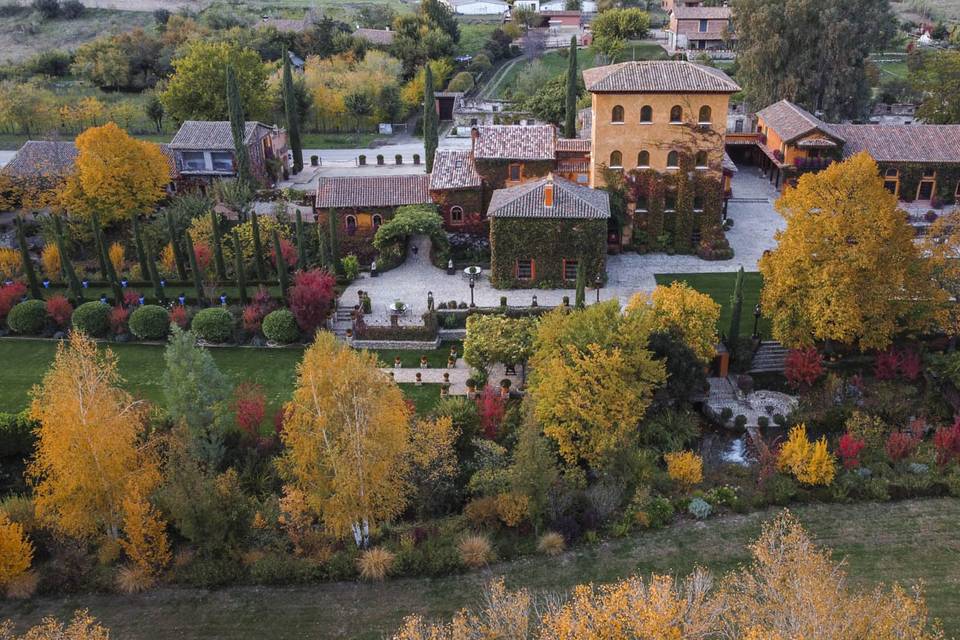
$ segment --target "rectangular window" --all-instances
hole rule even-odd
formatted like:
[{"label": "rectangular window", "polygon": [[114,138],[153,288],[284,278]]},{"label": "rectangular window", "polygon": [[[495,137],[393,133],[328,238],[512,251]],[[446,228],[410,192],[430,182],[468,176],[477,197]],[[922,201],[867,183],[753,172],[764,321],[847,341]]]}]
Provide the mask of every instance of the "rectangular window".
[{"label": "rectangular window", "polygon": [[706,33],[708,29],[708,20],[704,19],[700,19],[699,22],[699,32],[702,33]]},{"label": "rectangular window", "polygon": [[924,169],[923,177],[926,178],[931,178],[931,179],[936,177],[936,170],[934,169]]},{"label": "rectangular window", "polygon": [[211,152],[212,166],[213,170],[219,172],[233,172],[233,155],[229,152]]},{"label": "rectangular window", "polygon": [[516,269],[517,279],[522,280],[529,280],[533,279],[533,259],[517,259]]},{"label": "rectangular window", "polygon": [[884,182],[884,187],[891,193],[895,195],[897,194],[897,190],[898,182],[897,180],[888,180]]},{"label": "rectangular window", "polygon": [[636,210],[638,212],[646,213],[648,210],[648,201],[646,196],[641,195],[637,197]]},{"label": "rectangular window", "polygon": [[676,209],[676,194],[670,193],[665,194],[665,212],[674,212]]},{"label": "rectangular window", "polygon": [[577,277],[578,261],[576,260],[571,260],[563,259],[563,278],[567,281],[575,281]]},{"label": "rectangular window", "polygon": [[183,167],[185,171],[201,171],[206,170],[206,161],[204,152],[185,151],[181,155],[183,163]]},{"label": "rectangular window", "polygon": [[704,209],[704,200],[702,196],[695,196],[693,200],[693,210],[696,212],[702,212]]},{"label": "rectangular window", "polygon": [[509,181],[520,181],[522,176],[521,165],[517,163],[509,164]]}]

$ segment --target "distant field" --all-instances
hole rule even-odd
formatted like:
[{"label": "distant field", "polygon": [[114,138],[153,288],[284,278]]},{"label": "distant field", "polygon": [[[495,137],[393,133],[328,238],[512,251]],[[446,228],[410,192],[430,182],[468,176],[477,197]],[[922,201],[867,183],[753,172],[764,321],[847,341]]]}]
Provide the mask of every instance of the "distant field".
[{"label": "distant field", "polygon": [[[956,23],[960,22],[960,2],[956,0],[935,0],[903,1],[891,0],[891,6],[899,18],[917,22],[933,20],[941,20]],[[926,12],[926,16],[920,14]]]}]

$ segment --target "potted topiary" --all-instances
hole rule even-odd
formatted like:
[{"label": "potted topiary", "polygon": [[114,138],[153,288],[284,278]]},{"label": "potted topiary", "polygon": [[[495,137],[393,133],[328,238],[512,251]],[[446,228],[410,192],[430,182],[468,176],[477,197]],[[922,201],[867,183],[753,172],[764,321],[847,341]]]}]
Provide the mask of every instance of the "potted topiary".
[{"label": "potted topiary", "polygon": [[500,389],[501,397],[505,398],[509,397],[509,392],[511,384],[511,379],[505,378],[500,381]]},{"label": "potted topiary", "polygon": [[473,377],[466,379],[466,387],[469,395],[475,394],[477,387],[477,382]]},{"label": "potted topiary", "polygon": [[420,368],[427,368],[428,366],[428,359],[426,355],[422,355],[420,358],[419,364]]},{"label": "potted topiary", "polygon": [[757,426],[764,429],[769,426],[769,418],[766,416],[759,416],[757,420]]},{"label": "potted topiary", "polygon": [[420,386],[422,385],[422,374],[419,372],[416,373],[415,381],[415,385]]},{"label": "potted topiary", "polygon": [[447,366],[449,368],[455,368],[456,364],[456,360],[454,356],[452,355],[448,357]]},{"label": "potted topiary", "polygon": [[394,368],[402,368],[402,364],[400,356],[399,355],[395,357],[394,362]]},{"label": "potted topiary", "polygon": [[448,383],[445,383],[441,384],[440,393],[441,398],[446,397],[449,395],[450,384]]},{"label": "potted topiary", "polygon": [[747,421],[746,416],[742,414],[738,414],[734,420],[734,426],[739,429],[745,428]]}]

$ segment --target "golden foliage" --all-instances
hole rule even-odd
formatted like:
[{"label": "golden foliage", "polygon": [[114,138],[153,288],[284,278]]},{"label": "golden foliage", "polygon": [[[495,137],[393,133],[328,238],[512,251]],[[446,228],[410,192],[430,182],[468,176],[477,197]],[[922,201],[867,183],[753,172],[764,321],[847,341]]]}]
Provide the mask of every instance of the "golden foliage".
[{"label": "golden foliage", "polygon": [[688,490],[702,481],[703,475],[703,465],[702,458],[691,451],[683,451],[679,452],[673,452],[664,454],[664,459],[667,465],[668,476],[675,482],[679,484],[683,489]]},{"label": "golden foliage", "polygon": [[15,634],[13,625],[11,621],[5,621],[0,627],[0,640],[109,640],[109,631],[103,627],[85,610],[76,611],[68,626],[51,617],[44,618],[40,624],[29,629],[22,635]]},{"label": "golden foliage", "polygon": [[176,268],[176,259],[173,246],[171,243],[167,243],[161,251],[160,258],[162,272],[169,276],[177,273]]},{"label": "golden foliage", "polygon": [[886,348],[895,334],[908,329],[923,329],[946,322],[943,312],[947,294],[933,283],[929,262],[922,260],[914,241],[915,233],[898,207],[896,197],[885,189],[876,164],[868,154],[860,153],[823,171],[801,175],[796,188],[787,188],[775,206],[786,221],[786,229],[775,234],[779,246],[760,260],[759,267],[763,275],[762,308],[771,319],[773,337],[792,348],[810,347],[815,340],[833,340],[846,344],[858,344],[861,349]]},{"label": "golden foliage", "polygon": [[496,498],[496,502],[497,514],[500,520],[508,527],[515,527],[525,520],[529,514],[529,497],[520,493],[512,492],[500,494]]},{"label": "golden foliage", "polygon": [[43,249],[41,253],[41,263],[44,275],[51,280],[59,280],[61,275],[61,259],[59,249],[56,244],[47,244]]},{"label": "golden foliage", "polygon": [[356,562],[361,578],[372,581],[382,581],[389,575],[393,568],[395,563],[396,555],[381,546],[363,551]]},{"label": "golden foliage", "polygon": [[845,422],[844,427],[846,431],[856,438],[863,441],[867,447],[875,449],[882,449],[891,429],[881,417],[872,415],[856,409]]},{"label": "golden foliage", "polygon": [[154,576],[170,563],[171,553],[165,529],[167,529],[159,514],[137,487],[132,487],[123,499],[124,525],[124,538],[120,541],[127,556],[141,572],[148,576]]},{"label": "golden foliage", "polygon": [[[80,332],[71,332],[69,343],[59,343],[53,364],[44,377],[43,383],[32,390],[31,418],[39,422],[35,455],[27,473],[34,483],[34,499],[38,518],[59,533],[77,539],[94,539],[104,535],[118,537],[123,517],[123,503],[131,481],[143,482],[159,477],[155,462],[141,450],[140,439],[143,421],[141,405],[119,387],[116,358],[109,349],[99,352],[95,342]],[[143,492],[150,489],[141,485]]]},{"label": "golden foliage", "polygon": [[538,541],[537,548],[539,552],[549,556],[557,556],[563,553],[566,548],[565,538],[559,533],[550,531],[543,534]]},{"label": "golden foliage", "polygon": [[494,560],[494,553],[489,538],[481,534],[473,534],[464,536],[458,544],[458,550],[462,563],[466,566],[472,568],[477,568],[485,566]]},{"label": "golden foliage", "polygon": [[108,257],[115,271],[119,274],[124,271],[125,257],[125,253],[123,245],[118,242],[113,242],[108,249]]},{"label": "golden foliage", "polygon": [[628,305],[628,311],[636,309],[640,305],[651,304],[653,312],[654,331],[673,331],[690,347],[702,362],[707,363],[714,357],[718,340],[717,331],[720,315],[720,306],[709,296],[694,289],[684,282],[674,281],[668,286],[657,286],[649,297],[642,293],[633,296]]},{"label": "golden foliage", "polygon": [[154,586],[156,582],[156,577],[152,571],[140,564],[130,564],[121,567],[117,573],[116,580],[117,589],[122,593],[127,594],[135,594],[148,590]]},{"label": "golden foliage", "polygon": [[418,484],[427,485],[435,484],[455,476],[458,471],[457,455],[454,447],[459,434],[459,429],[453,426],[452,417],[445,416],[432,420],[418,420],[414,425],[411,432],[411,472]]},{"label": "golden foliage", "polygon": [[405,620],[401,629],[393,636],[394,640],[525,640],[530,637],[532,599],[529,593],[524,589],[511,592],[506,589],[503,580],[499,578],[490,583],[484,597],[486,605],[481,611],[473,612],[463,610],[456,614],[451,622],[446,624],[431,624],[426,622],[419,616],[410,616]]},{"label": "golden foliage", "polygon": [[402,70],[400,61],[380,51],[370,50],[359,60],[349,53],[323,58],[312,56],[307,57],[303,75],[305,85],[313,100],[314,109],[318,119],[325,121],[338,118],[346,114],[345,98],[351,94],[364,93],[370,96],[375,103],[379,102],[379,97],[384,88],[390,86],[396,87]]},{"label": "golden foliage", "polygon": [[473,499],[465,505],[463,512],[466,517],[474,526],[481,527],[489,527],[495,525],[499,519],[498,502],[496,496],[484,496]]},{"label": "golden foliage", "polygon": [[[401,90],[401,101],[410,109],[422,106],[424,98],[425,80],[425,72],[422,66],[413,78],[406,83]],[[439,91],[445,86],[448,79],[455,70],[449,60],[445,59],[431,60],[430,64],[435,92]]]},{"label": "golden foliage", "polygon": [[319,514],[324,525],[333,535],[342,536],[365,527],[392,520],[402,512],[410,489],[407,477],[410,455],[409,411],[399,387],[379,370],[376,355],[357,351],[342,344],[329,332],[319,332],[297,368],[297,380],[281,436],[286,449],[277,464],[287,482],[304,493],[307,504]]},{"label": "golden foliage", "polygon": [[18,249],[3,247],[0,250],[0,275],[6,278],[12,279],[16,279],[22,270],[23,264],[21,255]]},{"label": "golden foliage", "polygon": [[28,571],[32,562],[34,550],[32,543],[29,541],[21,524],[11,521],[8,515],[0,510],[0,588],[4,588]]},{"label": "golden foliage", "polygon": [[[940,216],[928,228],[922,239],[921,250],[928,260],[934,282],[954,299],[960,299],[960,209],[955,209]],[[953,335],[960,333],[960,305],[949,303],[945,305],[944,321],[941,327],[946,333]]]},{"label": "golden foliage", "polygon": [[828,451],[826,439],[822,438],[813,444],[807,438],[805,425],[801,424],[794,427],[790,430],[787,442],[781,447],[777,462],[778,470],[787,471],[803,484],[827,486],[831,484],[836,474],[836,463],[833,457]]}]

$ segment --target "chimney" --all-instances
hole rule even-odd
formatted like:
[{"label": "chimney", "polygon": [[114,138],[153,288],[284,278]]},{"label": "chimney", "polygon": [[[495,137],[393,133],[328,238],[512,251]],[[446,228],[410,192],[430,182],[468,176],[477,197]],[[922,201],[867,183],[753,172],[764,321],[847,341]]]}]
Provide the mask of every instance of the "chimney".
[{"label": "chimney", "polygon": [[554,195],[553,174],[551,173],[547,176],[547,181],[544,187],[544,208],[552,208],[554,204]]},{"label": "chimney", "polygon": [[475,126],[471,128],[471,157],[474,155],[475,147],[477,141],[479,137],[479,128]]}]

